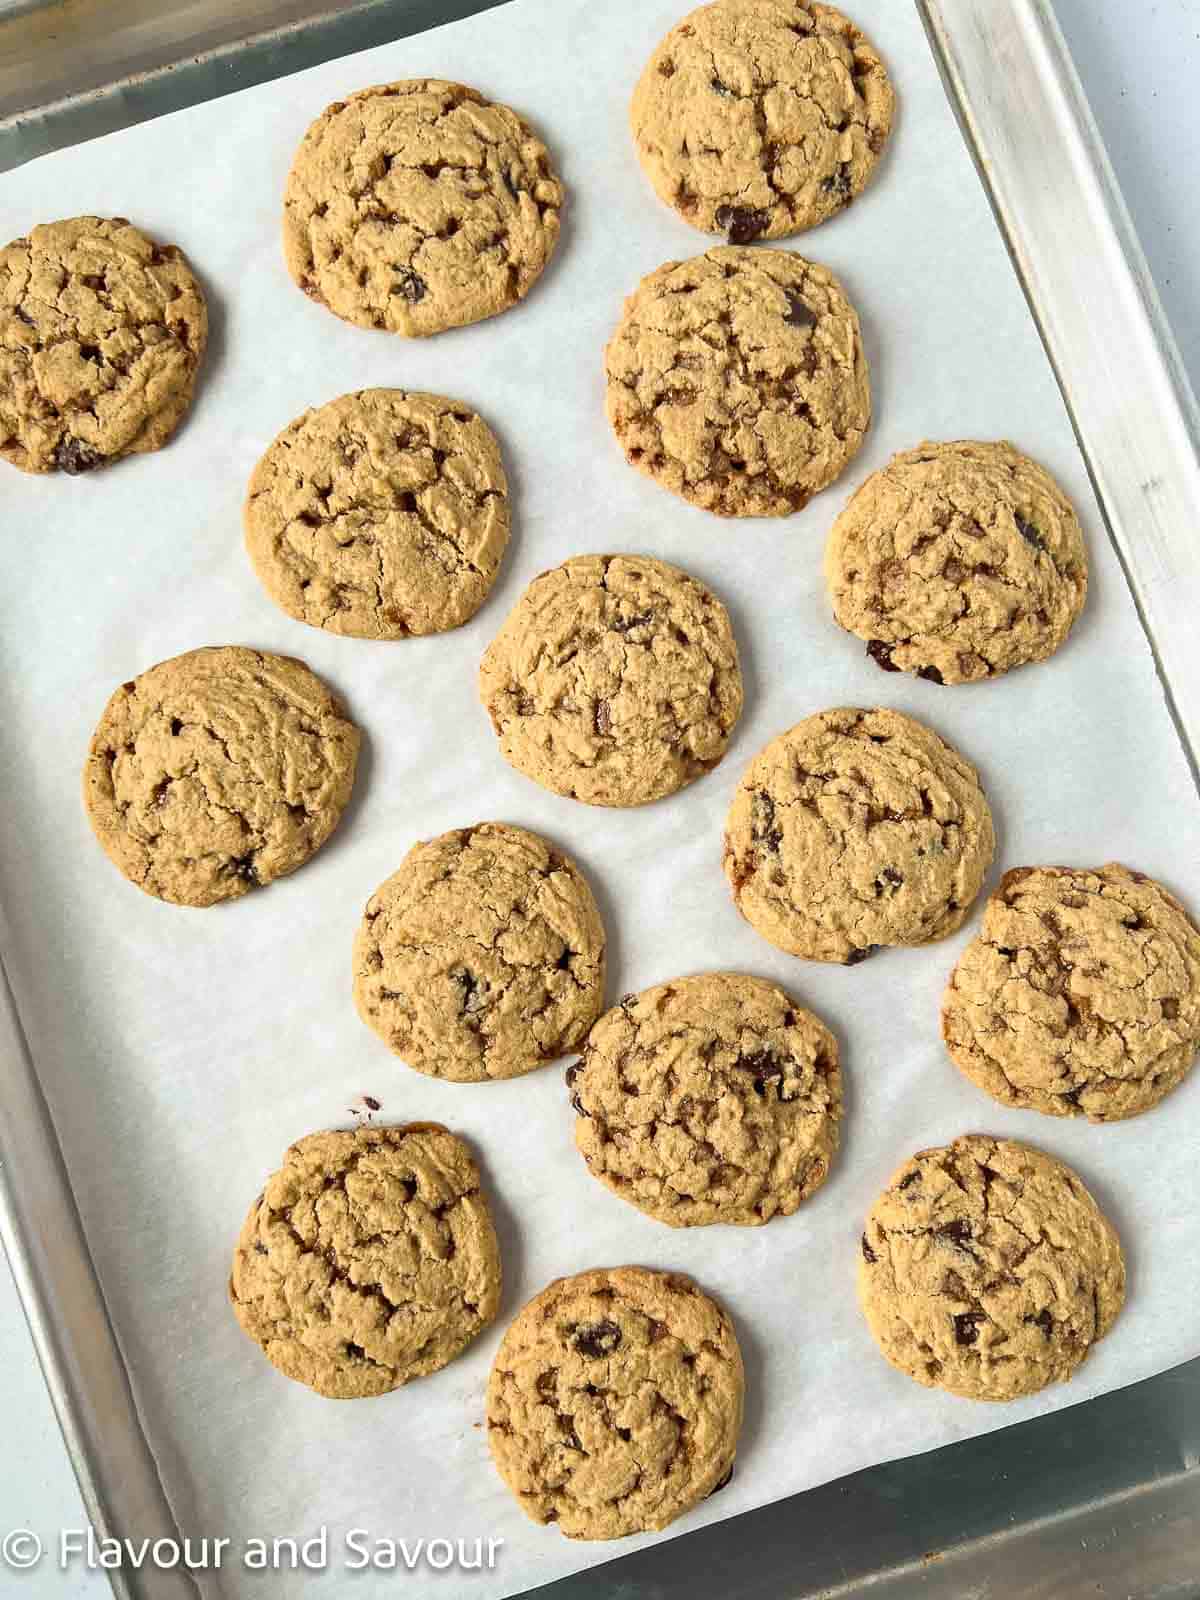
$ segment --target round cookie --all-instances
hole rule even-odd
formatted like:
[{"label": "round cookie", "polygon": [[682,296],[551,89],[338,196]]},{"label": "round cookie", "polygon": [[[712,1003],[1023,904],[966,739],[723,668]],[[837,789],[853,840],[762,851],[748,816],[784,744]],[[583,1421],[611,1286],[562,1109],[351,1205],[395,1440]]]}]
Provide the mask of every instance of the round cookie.
[{"label": "round cookie", "polygon": [[369,899],[354,946],[354,999],[362,1019],[412,1068],[457,1083],[517,1077],[579,1046],[602,1007],[605,973],[605,932],[591,889],[576,865],[535,833],[494,821],[452,831],[413,847],[398,870]]},{"label": "round cookie", "polygon": [[1083,536],[1073,507],[1047,472],[1007,442],[926,443],[898,455],[861,485],[833,525],[825,551],[825,571],[836,620],[868,643],[868,653],[884,671],[909,671],[945,685],[976,681],[1049,656],[1064,643],[1086,600],[1088,572]]},{"label": "round cookie", "polygon": [[1067,1380],[1116,1320],[1125,1297],[1125,1267],[1119,1237],[1075,1172],[1051,1156],[1014,1141],[970,1135],[944,1147],[921,1151],[899,1168],[867,1217],[858,1270],[859,1300],[870,1330],[888,1362],[920,1383],[972,1399],[1002,1401],[1033,1393],[1053,1382]]},{"label": "round cookie", "polygon": [[858,316],[830,271],[791,252],[772,249],[718,247],[688,261],[667,263],[646,277],[625,303],[622,318],[606,349],[607,415],[628,461],[661,486],[718,516],[789,516],[837,478],[860,447],[871,416],[870,384]]},{"label": "round cookie", "polygon": [[330,105],[310,126],[296,153],[285,189],[283,230],[285,261],[294,280],[310,297],[353,324],[409,336],[424,336],[491,317],[523,299],[549,261],[558,239],[564,190],[541,141],[517,112],[457,83],[420,79],[367,88]]},{"label": "round cookie", "polygon": [[0,456],[28,473],[84,473],[133,453],[157,450],[167,442],[187,412],[207,338],[206,300],[182,252],[174,245],[158,245],[123,218],[81,217],[40,225],[0,250]]},{"label": "round cookie", "polygon": [[84,803],[95,834],[112,862],[131,881],[151,895],[176,904],[199,907],[234,898],[295,870],[313,855],[335,829],[352,790],[360,736],[328,689],[301,661],[237,646],[199,648],[155,666],[113,692],[94,734],[83,774]]},{"label": "round cookie", "polygon": [[736,643],[725,607],[704,585],[677,568],[646,556],[577,556],[533,580],[483,656],[479,692],[499,738],[502,754],[511,765],[552,792],[591,804],[622,807],[639,805],[671,794],[718,765],[742,709],[743,691]]},{"label": "round cookie", "polygon": [[1176,899],[1158,882],[1115,863],[1095,870],[1052,867],[1011,869],[986,905],[981,933],[963,950],[942,1001],[942,1032],[950,1055],[965,1075],[1003,1104],[1060,1116],[1086,1116],[1093,1122],[1118,1121],[1150,1109],[1185,1077],[1200,1048],[1200,932]]},{"label": "round cookie", "polygon": [[994,852],[993,820],[974,768],[927,726],[892,710],[843,708],[812,715],[769,743],[752,761],[734,797],[725,834],[724,865],[738,910],[764,938],[791,955],[854,964],[882,945],[922,945],[945,937],[960,927],[981,887]]},{"label": "round cookie", "polygon": [[393,639],[454,629],[473,616],[489,592],[510,534],[507,482],[497,442],[489,427],[466,405],[437,395],[373,388],[343,396],[301,416],[279,434],[255,468],[245,509],[246,543],[255,571],[270,595],[289,615],[332,632],[367,638]]},{"label": "round cookie", "polygon": [[616,1194],[658,1220],[680,1227],[717,1223],[756,1225],[791,1214],[824,1182],[837,1149],[843,1096],[836,1041],[825,1026],[772,982],[739,974],[715,972],[673,981],[627,997],[594,1025],[580,1061],[566,1073],[577,1115],[575,1141],[592,1174]]},{"label": "round cookie", "polygon": [[719,0],[689,13],[657,46],[638,81],[631,108],[631,125],[639,159],[658,196],[688,222],[705,231],[726,233],[733,245],[798,233],[839,212],[862,192],[886,143],[894,115],[894,91],[879,55],[853,22],[831,7],[808,0]]},{"label": "round cookie", "polygon": [[354,1399],[384,1394],[443,1368],[495,1319],[500,1300],[501,1266],[497,1239],[474,1159],[464,1141],[437,1124],[317,1132],[293,1144],[247,1215],[234,1254],[228,1293],[240,1326],[282,1373],[332,1399]]},{"label": "round cookie", "polygon": [[526,1513],[539,1524],[555,1523],[566,1537],[596,1541],[662,1529],[729,1481],[743,1414],[744,1373],[739,1347],[730,1319],[705,1293],[681,1274],[625,1267],[589,1271],[557,1280],[524,1307],[506,1333],[495,1358],[487,1391],[487,1431],[494,1464]]}]

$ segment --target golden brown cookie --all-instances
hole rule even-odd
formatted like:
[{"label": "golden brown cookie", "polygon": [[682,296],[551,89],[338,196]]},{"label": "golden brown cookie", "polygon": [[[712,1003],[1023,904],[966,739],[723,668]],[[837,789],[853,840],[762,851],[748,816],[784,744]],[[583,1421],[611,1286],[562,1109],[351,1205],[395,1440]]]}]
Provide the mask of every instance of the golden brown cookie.
[{"label": "golden brown cookie", "polygon": [[435,1123],[316,1132],[292,1145],[247,1215],[234,1255],[228,1294],[240,1325],[282,1373],[332,1399],[353,1399],[383,1394],[443,1368],[494,1320],[500,1302],[501,1266],[497,1239],[475,1161],[464,1141]]},{"label": "golden brown cookie", "polygon": [[788,953],[812,959],[853,964],[883,945],[921,945],[945,937],[960,927],[981,887],[994,852],[993,820],[975,769],[928,727],[893,710],[843,708],[812,715],[769,743],[751,763],[733,800],[725,836],[724,866],[739,911],[763,937]]},{"label": "golden brown cookie", "polygon": [[884,671],[908,671],[945,685],[975,681],[1048,657],[1064,643],[1086,600],[1088,568],[1082,533],[1073,506],[1046,471],[1007,442],[926,443],[899,454],[862,484],[832,527],[825,553],[826,576],[837,622],[867,642],[869,654]]},{"label": "golden brown cookie", "polygon": [[518,1076],[579,1046],[603,1005],[606,934],[591,889],[575,863],[536,834],[501,822],[452,831],[413,847],[398,870],[369,899],[354,946],[354,997],[360,1016],[410,1067],[455,1082],[478,1082]]},{"label": "golden brown cookie", "polygon": [[133,453],[157,450],[167,442],[187,412],[207,338],[206,300],[182,252],[173,245],[158,245],[123,218],[84,216],[38,226],[0,250],[0,456],[27,472],[84,473]]},{"label": "golden brown cookie", "polygon": [[577,1120],[575,1141],[592,1174],[623,1199],[673,1227],[728,1223],[756,1225],[791,1214],[824,1182],[837,1149],[843,1097],[837,1043],[826,1027],[773,983],[740,973],[712,972],[663,984],[626,998],[594,1025],[580,1061],[566,1073]]},{"label": "golden brown cookie", "polygon": [[486,1396],[489,1441],[495,1465],[527,1515],[540,1524],[554,1523],[569,1538],[597,1540],[662,1529],[722,1486],[731,1475],[743,1413],[744,1371],[735,1332],[728,1316],[689,1279],[679,1274],[626,1267],[594,1270],[557,1280],[523,1308],[505,1335],[494,1362]]},{"label": "golden brown cookie", "polygon": [[849,19],[830,6],[807,0],[719,0],[690,12],[658,45],[641,75],[632,101],[631,124],[639,159],[658,196],[698,229],[727,234],[732,245],[793,234],[835,215],[862,192],[886,143],[894,113],[894,94],[885,66],[871,43]]},{"label": "golden brown cookie", "polygon": [[348,394],[303,414],[277,436],[252,475],[245,511],[246,542],[254,568],[271,597],[291,616],[332,632],[368,638],[393,639],[454,629],[473,616],[489,592],[510,534],[507,482],[496,439],[485,423],[465,404],[436,395],[390,389],[371,389]]},{"label": "golden brown cookie", "polygon": [[458,83],[418,79],[367,88],[332,104],[308,127],[287,179],[284,206],[284,252],[290,274],[307,295],[351,323],[409,336],[424,336],[490,317],[523,300],[551,257],[558,239],[564,190],[544,146],[521,115]]},{"label": "golden brown cookie", "polygon": [[237,646],[201,648],[160,663],[113,692],[92,740],[83,775],[84,803],[98,840],[118,870],[147,893],[176,904],[200,907],[240,896],[297,869],[317,851],[335,829],[352,790],[360,736],[328,689],[301,661]]},{"label": "golden brown cookie", "polygon": [[630,807],[667,796],[718,765],[742,708],[743,689],[736,644],[726,609],[707,587],[679,569],[646,556],[579,556],[533,580],[486,652],[480,668],[480,693],[508,763],[552,792],[596,805]]},{"label": "golden brown cookie", "polygon": [[1086,1116],[1094,1122],[1118,1121],[1150,1109],[1185,1077],[1200,1050],[1200,932],[1177,900],[1158,882],[1115,863],[1095,870],[1060,867],[1022,868],[1008,871],[986,905],[982,930],[959,957],[942,1002],[942,1033],[952,1058],[965,1075],[1003,1104],[1060,1116]]},{"label": "golden brown cookie", "polygon": [[625,303],[622,318],[606,350],[607,415],[628,461],[664,488],[721,516],[785,516],[804,508],[811,496],[835,480],[860,447],[871,417],[870,379],[857,314],[830,271],[789,251],[718,247],[688,261],[667,263],[645,278]]},{"label": "golden brown cookie", "polygon": [[972,1399],[1003,1401],[1034,1393],[1052,1382],[1067,1380],[1114,1323],[1125,1298],[1125,1265],[1118,1236],[1076,1174],[1052,1156],[1014,1141],[971,1135],[944,1147],[921,1151],[899,1168],[867,1217],[858,1270],[859,1301],[871,1332],[888,1362],[920,1383]]}]

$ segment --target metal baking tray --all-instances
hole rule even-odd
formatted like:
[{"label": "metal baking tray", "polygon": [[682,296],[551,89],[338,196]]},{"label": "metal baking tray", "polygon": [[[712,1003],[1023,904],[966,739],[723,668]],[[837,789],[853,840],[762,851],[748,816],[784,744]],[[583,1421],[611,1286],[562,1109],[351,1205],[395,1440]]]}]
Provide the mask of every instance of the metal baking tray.
[{"label": "metal baking tray", "polygon": [[[543,1600],[653,1599],[685,1589],[695,1600],[790,1600],[858,1596],[1164,1599],[1200,1596],[1200,1360],[1113,1394],[926,1455],[874,1468],[537,1590]],[[1200,417],[1117,185],[1048,0],[889,0],[916,6],[1054,368],[1194,777],[1200,779]],[[499,0],[38,0],[0,0],[0,170],[96,135],[486,9]],[[0,954],[0,1231],[90,1517],[100,1535],[176,1536],[70,1189],[58,1142],[8,987]],[[167,1600],[195,1593],[186,1577],[110,1573],[121,1600]]]}]

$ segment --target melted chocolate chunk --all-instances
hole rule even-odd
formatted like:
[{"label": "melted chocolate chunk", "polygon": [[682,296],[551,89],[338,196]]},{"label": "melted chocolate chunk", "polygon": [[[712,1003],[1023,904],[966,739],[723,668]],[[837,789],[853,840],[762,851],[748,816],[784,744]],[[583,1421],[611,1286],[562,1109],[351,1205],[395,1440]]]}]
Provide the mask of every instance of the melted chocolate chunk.
[{"label": "melted chocolate chunk", "polygon": [[596,1359],[612,1355],[622,1342],[622,1335],[618,1325],[607,1319],[599,1322],[578,1327],[574,1332],[572,1339],[575,1349],[582,1355],[590,1359]]},{"label": "melted chocolate chunk", "polygon": [[878,944],[852,950],[843,963],[848,966],[857,965],[864,961],[878,949]]},{"label": "melted chocolate chunk", "polygon": [[865,1233],[861,1240],[861,1249],[863,1260],[869,1264],[874,1264],[878,1259],[877,1253],[873,1249],[869,1243]]},{"label": "melted chocolate chunk", "polygon": [[1031,546],[1040,551],[1044,551],[1046,546],[1040,532],[1035,525],[1029,523],[1019,516],[1015,516],[1015,520],[1017,528],[1021,535]]},{"label": "melted chocolate chunk", "polygon": [[427,291],[427,284],[412,268],[397,268],[397,280],[391,292],[398,295],[415,304],[423,299]]},{"label": "melted chocolate chunk", "polygon": [[917,676],[923,679],[939,684],[943,684],[944,680],[940,670],[935,667],[929,666],[918,668]]},{"label": "melted chocolate chunk", "polygon": [[876,639],[870,641],[867,646],[867,654],[882,671],[897,672],[902,670],[895,665],[892,659],[892,646],[881,640]]},{"label": "melted chocolate chunk", "polygon": [[88,472],[104,464],[105,457],[77,438],[67,434],[59,444],[55,453],[56,466],[70,475],[76,475]]},{"label": "melted chocolate chunk", "polygon": [[770,215],[766,210],[722,205],[716,209],[715,220],[718,228],[727,233],[730,245],[744,245],[759,237],[769,227]]},{"label": "melted chocolate chunk", "polygon": [[784,316],[785,323],[798,327],[814,327],[818,319],[816,315],[806,303],[798,295],[787,293],[788,309]]},{"label": "melted chocolate chunk", "polygon": [[981,1312],[967,1312],[954,1316],[955,1337],[958,1344],[964,1346],[972,1345],[978,1340],[978,1325],[987,1320],[986,1315]]}]

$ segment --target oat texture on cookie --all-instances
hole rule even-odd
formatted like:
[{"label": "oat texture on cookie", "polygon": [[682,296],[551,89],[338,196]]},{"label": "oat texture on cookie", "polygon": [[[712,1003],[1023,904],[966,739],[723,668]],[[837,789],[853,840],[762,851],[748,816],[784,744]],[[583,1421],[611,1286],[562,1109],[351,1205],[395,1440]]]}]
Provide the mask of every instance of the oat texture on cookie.
[{"label": "oat texture on cookie", "polygon": [[809,717],[768,744],[754,759],[737,789],[726,827],[724,865],[739,912],[769,941],[789,953],[813,960],[858,963],[881,945],[921,945],[947,936],[961,925],[979,891],[994,852],[993,820],[974,768],[928,727],[895,711],[840,708]]},{"label": "oat texture on cookie", "polygon": [[730,1317],[689,1279],[679,1274],[624,1267],[589,1271],[556,1281],[523,1308],[504,1336],[494,1362],[487,1391],[487,1432],[495,1466],[526,1512],[536,1523],[554,1523],[570,1539],[601,1540],[661,1529],[725,1484],[732,1472],[743,1412],[744,1366]]},{"label": "oat texture on cookie", "polygon": [[495,1319],[500,1297],[501,1269],[497,1239],[477,1167],[465,1142],[442,1127],[428,1123],[315,1133],[293,1144],[246,1217],[234,1254],[228,1294],[240,1325],[282,1373],[332,1399],[352,1399],[381,1395],[443,1368]]},{"label": "oat texture on cookie", "polygon": [[1125,1265],[1117,1234],[1077,1175],[1060,1161],[1018,1142],[972,1135],[944,1147],[922,1151],[899,1168],[867,1217],[858,1266],[860,1303],[871,1332],[887,1360],[916,1381],[972,1399],[999,1401],[1014,1399],[1070,1377],[1116,1320],[1125,1295]]},{"label": "oat texture on cookie", "polygon": [[591,889],[575,863],[536,834],[500,822],[451,831],[412,848],[399,869],[368,901],[354,946],[354,997],[360,1016],[407,1064],[429,1075],[459,1082],[478,1082],[518,1076],[580,1045],[603,1004],[606,935]]},{"label": "oat texture on cookie", "polygon": [[655,1218],[677,1227],[722,1223],[757,1225],[792,1213],[824,1182],[837,1148],[843,1097],[837,1043],[827,1028],[774,983],[737,973],[714,972],[672,981],[627,997],[594,1025],[580,1061],[568,1070],[567,1079],[577,1117],[575,1141],[591,1172],[613,1192]]},{"label": "oat texture on cookie", "polygon": [[301,661],[237,646],[202,648],[161,663],[118,688],[110,698],[92,740],[83,775],[84,800],[91,824],[107,855],[126,877],[150,894],[173,903],[200,907],[240,896],[296,869],[312,856],[335,829],[352,790],[360,736],[328,689]]},{"label": "oat texture on cookie", "polygon": [[509,538],[507,482],[497,442],[490,429],[467,404],[437,395],[391,389],[373,389],[345,395],[297,418],[272,443],[252,475],[245,511],[246,545],[257,574],[272,598],[293,617],[333,632],[368,638],[394,639],[452,629],[469,620],[487,597]]},{"label": "oat texture on cookie", "polygon": [[986,905],[981,933],[965,949],[952,973],[942,1004],[942,1032],[952,1058],[968,1078],[1006,1105],[1061,1116],[1085,1116],[1096,1123],[1121,1120],[1152,1108],[1186,1076],[1200,1049],[1200,931],[1174,896],[1155,880],[1116,863],[1100,868],[1035,867],[1010,870]]},{"label": "oat texture on cookie", "polygon": [[868,642],[868,652],[881,669],[907,671],[943,684],[977,681],[1050,656],[1064,643],[1086,600],[1088,567],[1082,532],[1072,505],[1045,469],[1006,442],[926,443],[897,455],[858,489],[832,527],[825,554],[826,579],[839,625]]},{"label": "oat texture on cookie", "polygon": [[733,245],[794,234],[836,214],[863,192],[886,142],[894,116],[894,94],[885,66],[874,47],[853,22],[832,7],[809,0],[717,0],[688,14],[657,46],[637,83],[631,109],[631,126],[639,159],[658,196],[698,229],[726,234]]},{"label": "oat texture on cookie", "polygon": [[333,103],[312,123],[298,149],[286,184],[283,225],[285,258],[293,279],[312,298],[352,324],[409,336],[427,335],[490,317],[524,298],[550,259],[558,239],[564,190],[543,143],[519,114],[456,82],[418,79],[371,87]]},{"label": "oat texture on cookie", "polygon": [[705,585],[669,564],[637,555],[575,557],[531,583],[485,654],[480,669],[480,692],[507,762],[551,791],[595,805],[634,806],[667,796],[714,767],[723,756],[742,708],[742,681],[735,639],[726,609]]},{"label": "oat texture on cookie", "polygon": [[133,453],[157,450],[167,442],[187,411],[208,335],[205,298],[182,252],[174,245],[159,245],[122,218],[83,216],[38,226],[0,250],[0,456],[26,472],[85,473]]},{"label": "oat texture on cookie", "polygon": [[607,415],[628,461],[663,487],[716,515],[731,516],[789,516],[837,478],[860,447],[871,418],[869,374],[857,314],[832,272],[793,253],[775,249],[718,247],[688,261],[667,263],[645,278],[624,304],[622,318],[606,349]]}]

